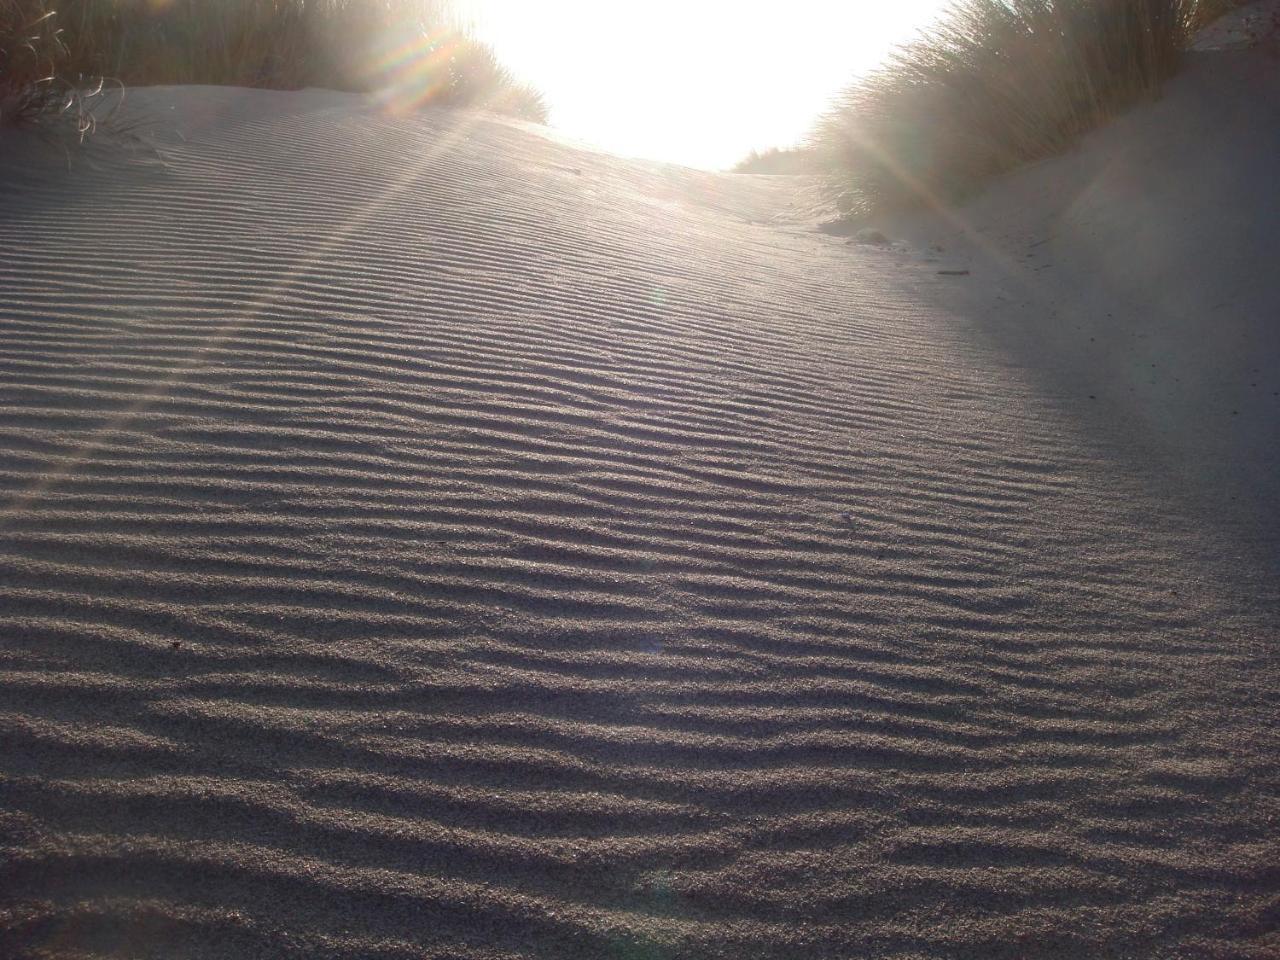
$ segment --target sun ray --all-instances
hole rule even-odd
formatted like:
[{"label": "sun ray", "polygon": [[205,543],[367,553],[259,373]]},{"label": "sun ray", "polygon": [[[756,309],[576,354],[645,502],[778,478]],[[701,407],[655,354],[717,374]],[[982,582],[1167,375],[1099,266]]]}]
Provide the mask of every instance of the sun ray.
[{"label": "sun ray", "polygon": [[295,281],[334,256],[344,243],[377,218],[398,197],[410,189],[426,170],[466,137],[481,115],[462,111],[450,115],[451,128],[439,138],[434,149],[406,164],[402,175],[392,181],[363,208],[300,258],[253,302],[246,312],[214,327],[200,345],[189,352],[173,374],[158,380],[130,405],[114,414],[94,430],[90,437],[66,455],[59,469],[38,479],[0,508],[0,522],[25,511],[71,477],[114,437],[183,382],[183,372],[286,298]]}]

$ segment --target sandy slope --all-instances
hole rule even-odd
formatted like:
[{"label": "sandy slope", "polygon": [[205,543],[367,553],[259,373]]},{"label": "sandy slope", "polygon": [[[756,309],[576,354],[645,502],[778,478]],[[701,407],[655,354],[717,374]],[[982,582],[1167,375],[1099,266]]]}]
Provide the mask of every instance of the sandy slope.
[{"label": "sandy slope", "polygon": [[942,247],[938,262],[972,270],[979,282],[965,285],[969,313],[983,316],[992,334],[1062,390],[1093,393],[1130,445],[1142,448],[1164,480],[1208,493],[1201,508],[1219,521],[1232,514],[1273,562],[1278,556],[1273,518],[1280,505],[1280,293],[1276,226],[1280,219],[1280,53],[1196,53],[1157,103],[1122,117],[1067,154],[1020,171],[949,217],[923,217],[885,226],[894,237],[910,240],[912,253]]},{"label": "sandy slope", "polygon": [[342,96],[189,89],[137,93],[132,107],[184,130],[159,162],[105,148],[68,172],[33,143],[8,139],[0,192],[0,955],[171,957],[1267,957],[1280,950],[1277,727],[1275,521],[1220,522],[1192,492],[1167,491],[1119,402],[1073,388],[983,312],[1002,287],[980,276],[938,277],[935,264],[826,237],[789,220],[784,184],[633,163],[579,151],[510,125],[438,115],[389,120]]}]

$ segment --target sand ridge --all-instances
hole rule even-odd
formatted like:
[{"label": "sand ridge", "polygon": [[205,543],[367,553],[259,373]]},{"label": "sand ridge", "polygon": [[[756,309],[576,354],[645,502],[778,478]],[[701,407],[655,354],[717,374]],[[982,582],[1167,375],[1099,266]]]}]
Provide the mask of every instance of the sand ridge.
[{"label": "sand ridge", "polygon": [[931,264],[904,264],[793,224],[782,184],[614,159],[554,142],[516,124],[455,116],[381,117],[356,96],[162,88],[132,93],[131,108],[181,129],[155,160],[129,152],[0,183],[0,525],[0,945],[5,956],[534,957],[1261,957],[1276,949],[1275,592],[1246,588],[1214,529],[1153,493],[1122,444],[1028,374],[1026,362],[981,335]]}]

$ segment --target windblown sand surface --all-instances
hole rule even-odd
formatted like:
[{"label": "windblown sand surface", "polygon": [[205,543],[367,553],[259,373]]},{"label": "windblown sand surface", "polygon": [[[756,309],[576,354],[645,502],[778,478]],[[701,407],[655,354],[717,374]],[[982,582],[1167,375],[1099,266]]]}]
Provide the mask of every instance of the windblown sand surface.
[{"label": "windblown sand surface", "polygon": [[[355,97],[201,89],[138,91],[132,107],[185,134],[154,156],[101,145],[71,167],[29,139],[8,137],[0,193],[0,952],[5,957],[589,958],[1274,957],[1280,949],[1277,520],[1256,483],[1230,502],[1199,474],[1169,478],[1166,458],[1083,344],[1035,353],[987,308],[1007,290],[970,257],[970,276],[938,276],[946,261],[848,245],[793,219],[780,182],[706,174],[595,155],[500,122],[438,115],[385,119]],[[1273,448],[1278,368],[1260,370],[1249,415],[1202,418],[1248,438],[1214,451],[1245,469]]]}]

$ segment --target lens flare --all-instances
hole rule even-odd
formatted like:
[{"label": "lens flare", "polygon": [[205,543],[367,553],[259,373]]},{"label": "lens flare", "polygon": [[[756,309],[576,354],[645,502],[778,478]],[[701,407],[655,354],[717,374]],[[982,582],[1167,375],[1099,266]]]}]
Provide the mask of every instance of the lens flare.
[{"label": "lens flare", "polygon": [[439,99],[449,92],[455,83],[454,64],[464,42],[454,30],[418,33],[408,40],[393,43],[369,61],[366,72],[371,87],[377,91],[376,98],[387,113],[403,114]]}]

